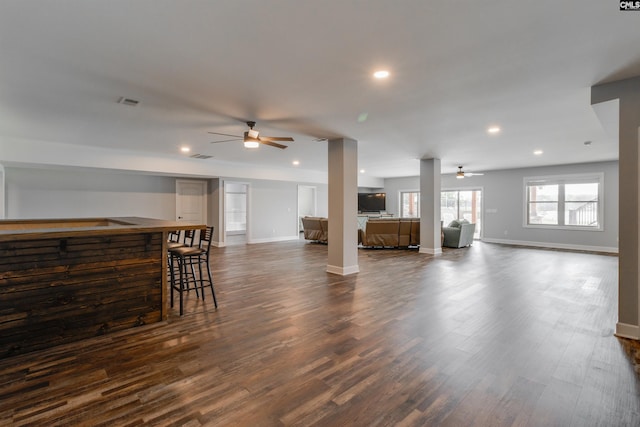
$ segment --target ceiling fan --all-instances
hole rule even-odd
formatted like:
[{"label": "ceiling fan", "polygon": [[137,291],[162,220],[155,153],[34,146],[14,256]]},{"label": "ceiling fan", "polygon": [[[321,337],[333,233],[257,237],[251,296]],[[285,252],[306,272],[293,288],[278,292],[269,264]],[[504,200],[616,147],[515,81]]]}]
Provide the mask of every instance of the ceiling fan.
[{"label": "ceiling fan", "polygon": [[456,178],[458,179],[462,179],[466,177],[476,176],[480,176],[485,174],[483,173],[478,173],[464,172],[463,170],[463,166],[458,166],[458,170],[456,174]]},{"label": "ceiling fan", "polygon": [[259,131],[253,129],[255,125],[255,121],[247,121],[246,123],[250,130],[244,132],[244,136],[233,135],[215,132],[207,132],[211,134],[233,137],[233,139],[229,139],[218,141],[213,141],[210,143],[217,143],[243,140],[245,148],[258,148],[262,144],[286,150],[287,146],[280,144],[274,141],[287,141],[292,142],[295,140],[291,137],[281,137],[259,136]]}]

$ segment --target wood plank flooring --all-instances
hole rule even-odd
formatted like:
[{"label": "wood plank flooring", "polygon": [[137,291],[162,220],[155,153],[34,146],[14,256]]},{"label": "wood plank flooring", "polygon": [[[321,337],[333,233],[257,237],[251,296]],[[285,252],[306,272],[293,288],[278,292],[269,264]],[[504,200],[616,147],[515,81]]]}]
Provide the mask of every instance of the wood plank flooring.
[{"label": "wood plank flooring", "polygon": [[442,256],[432,257],[409,250],[359,250],[360,274],[344,277],[326,274],[327,246],[299,241],[213,248],[213,267],[219,306],[216,311],[208,293],[205,303],[189,294],[184,318],[177,317],[177,309],[165,322],[0,361],[0,426],[530,426],[640,426],[640,377],[635,372],[629,347],[613,336],[617,302],[617,257],[534,249],[477,243],[470,249],[446,250]]}]

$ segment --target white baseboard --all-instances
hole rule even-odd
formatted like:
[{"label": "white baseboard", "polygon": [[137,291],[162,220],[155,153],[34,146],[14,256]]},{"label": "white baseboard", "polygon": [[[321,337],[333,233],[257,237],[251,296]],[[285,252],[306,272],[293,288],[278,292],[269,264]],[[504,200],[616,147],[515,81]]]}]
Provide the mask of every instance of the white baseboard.
[{"label": "white baseboard", "polygon": [[482,240],[483,242],[523,246],[527,246],[545,248],[560,249],[584,251],[596,252],[613,253],[618,254],[618,248],[616,247],[588,246],[590,245],[577,245],[557,243],[524,241],[489,238],[484,237]]},{"label": "white baseboard", "polygon": [[212,245],[215,247],[224,247],[226,246],[224,242],[214,241],[212,241]]},{"label": "white baseboard", "polygon": [[421,246],[419,249],[419,253],[421,253],[433,255],[441,255],[442,253],[442,248],[435,248],[435,249],[423,247]]},{"label": "white baseboard", "polygon": [[270,243],[271,242],[289,241],[294,240],[300,240],[300,239],[299,235],[295,235],[291,236],[288,236],[274,237],[258,239],[250,239],[246,242],[249,244]]},{"label": "white baseboard", "polygon": [[359,267],[360,266],[356,265],[345,267],[341,267],[329,265],[327,265],[327,272],[330,273],[344,276],[356,273],[360,272],[359,271]]},{"label": "white baseboard", "polygon": [[615,335],[619,337],[637,340],[640,340],[640,326],[627,324],[618,322],[616,325],[616,331]]}]

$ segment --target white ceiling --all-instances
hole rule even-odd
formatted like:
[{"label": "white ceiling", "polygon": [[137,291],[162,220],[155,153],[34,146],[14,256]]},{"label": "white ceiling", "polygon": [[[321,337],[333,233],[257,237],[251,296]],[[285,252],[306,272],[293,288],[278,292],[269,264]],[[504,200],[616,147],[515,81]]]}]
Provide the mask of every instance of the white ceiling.
[{"label": "white ceiling", "polygon": [[[527,1],[328,0],[318,1],[284,0],[107,0],[3,0],[0,4],[0,136],[137,151],[180,157],[179,146],[189,145],[193,152],[215,157],[197,162],[235,162],[291,169],[294,158],[302,163],[299,167],[326,172],[326,142],[314,142],[316,138],[348,137],[359,141],[359,166],[376,177],[419,175],[419,157],[439,157],[444,172],[454,172],[459,163],[470,171],[618,159],[617,142],[606,135],[590,104],[590,87],[596,83],[640,75],[640,13],[619,11],[617,1]],[[224,137],[210,136],[209,131],[241,135],[246,120],[255,120],[262,135],[293,136],[295,140],[286,151],[268,147],[247,151],[240,142],[209,144]],[[374,81],[372,72],[383,67],[392,73],[387,81]],[[140,100],[140,106],[130,107],[116,103],[121,96]],[[487,135],[486,127],[496,124],[503,129],[498,136]],[[541,157],[531,154],[536,148],[545,151]]]}]

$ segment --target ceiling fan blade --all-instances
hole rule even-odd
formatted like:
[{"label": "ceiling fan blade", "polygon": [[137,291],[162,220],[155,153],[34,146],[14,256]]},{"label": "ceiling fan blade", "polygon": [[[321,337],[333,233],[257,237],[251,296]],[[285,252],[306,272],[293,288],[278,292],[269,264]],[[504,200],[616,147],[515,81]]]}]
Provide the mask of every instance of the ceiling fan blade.
[{"label": "ceiling fan blade", "polygon": [[239,141],[243,139],[241,138],[233,138],[235,139],[230,139],[218,141],[212,141],[209,143],[220,143],[224,142]]},{"label": "ceiling fan blade", "polygon": [[257,139],[263,140],[274,141],[287,141],[292,142],[295,140],[291,137],[277,137],[265,136],[261,136]]},{"label": "ceiling fan blade", "polygon": [[242,138],[241,136],[228,134],[215,132],[209,132],[207,133],[217,135],[228,136],[238,138]]},{"label": "ceiling fan blade", "polygon": [[259,143],[266,145],[282,149],[286,149],[287,147],[287,146],[270,141],[264,140],[263,141],[261,137]]},{"label": "ceiling fan blade", "polygon": [[483,173],[472,173],[469,172],[465,173],[465,175],[470,176],[481,176],[485,174]]}]

